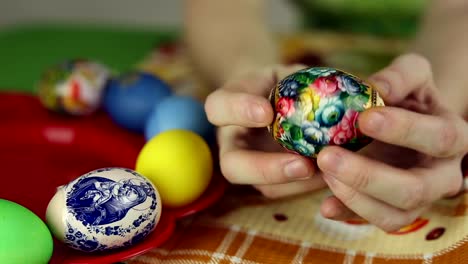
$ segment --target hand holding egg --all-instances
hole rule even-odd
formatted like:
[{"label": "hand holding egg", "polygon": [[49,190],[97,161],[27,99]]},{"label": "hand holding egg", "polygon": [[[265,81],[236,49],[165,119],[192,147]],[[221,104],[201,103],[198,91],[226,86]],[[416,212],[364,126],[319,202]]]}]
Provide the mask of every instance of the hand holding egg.
[{"label": "hand holding egg", "polygon": [[[356,150],[372,140],[360,133],[356,120],[360,112],[373,106],[383,105],[383,101],[371,87],[356,77],[332,68],[305,68],[299,65],[287,66],[280,66],[250,73],[229,81],[210,95],[205,103],[208,119],[218,127],[217,132],[219,148],[223,152],[220,156],[220,165],[224,176],[230,183],[251,185],[269,198],[278,198],[322,189],[326,184],[321,177],[313,177],[317,170],[313,160],[324,147],[333,144]],[[269,100],[264,96],[270,94]]]}]

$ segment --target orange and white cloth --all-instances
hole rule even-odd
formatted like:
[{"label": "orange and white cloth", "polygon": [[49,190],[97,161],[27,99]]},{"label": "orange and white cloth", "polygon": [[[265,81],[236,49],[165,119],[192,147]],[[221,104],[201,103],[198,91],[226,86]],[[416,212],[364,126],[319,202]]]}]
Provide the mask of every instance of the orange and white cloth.
[{"label": "orange and white cloth", "polygon": [[236,187],[232,186],[221,201],[205,212],[180,222],[177,231],[169,241],[162,246],[127,262],[128,264],[171,263],[265,263],[370,264],[398,264],[426,264],[449,263],[458,264],[468,263],[468,194],[464,193],[455,198],[438,202],[425,214],[411,225],[393,233],[386,233],[366,223],[349,223],[332,221],[322,218],[318,209],[322,199],[330,194],[326,191],[275,201],[270,201],[248,187]]}]

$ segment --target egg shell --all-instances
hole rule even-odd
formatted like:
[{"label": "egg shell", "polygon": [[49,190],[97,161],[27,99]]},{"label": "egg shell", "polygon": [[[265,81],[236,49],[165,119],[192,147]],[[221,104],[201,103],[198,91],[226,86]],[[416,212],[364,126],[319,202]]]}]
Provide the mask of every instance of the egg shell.
[{"label": "egg shell", "polygon": [[79,250],[87,252],[103,251],[132,245],[142,240],[153,231],[160,219],[162,210],[160,197],[158,191],[149,180],[132,170],[120,168],[104,168],[90,172],[59,188],[47,207],[46,219],[50,229],[55,237],[70,247]]},{"label": "egg shell", "polygon": [[372,107],[384,106],[384,102],[373,87],[357,77],[337,69],[322,67],[313,67],[298,71],[282,79],[271,92],[269,98],[274,110],[274,119],[268,129],[275,141],[288,150],[307,157],[316,158],[318,154],[325,146],[336,145],[355,151],[360,149],[370,143],[372,139],[362,134],[358,127],[357,121],[360,113]]},{"label": "egg shell", "polygon": [[174,95],[162,99],[154,108],[147,122],[145,129],[145,136],[146,140],[150,140],[153,137],[164,131],[175,129],[180,129],[189,130],[203,137],[205,140],[210,141],[214,131],[214,127],[208,120],[202,103],[191,96],[184,96]]},{"label": "egg shell", "polygon": [[164,98],[173,94],[170,86],[156,76],[148,73],[137,71],[130,71],[110,80],[106,87],[104,95],[104,107],[107,112],[115,123],[125,128],[135,132],[144,133],[144,128],[153,108]]},{"label": "egg shell", "polygon": [[78,116],[91,114],[98,110],[101,105],[106,83],[110,77],[110,70],[100,63],[84,59],[75,59],[66,61],[50,67],[44,71],[38,83],[38,95],[42,104],[48,109],[57,112]]},{"label": "egg shell", "polygon": [[207,188],[211,180],[213,171],[213,161],[211,151],[208,145],[201,136],[187,130],[174,129],[163,132],[154,137],[144,145],[137,159],[136,167],[136,171],[144,175],[153,182],[160,192],[163,205],[170,208],[175,208],[187,205],[193,202],[200,197]]},{"label": "egg shell", "polygon": [[2,199],[0,199],[0,263],[19,264],[29,263],[34,264],[41,264],[48,263],[52,255],[53,249],[53,241],[51,233],[45,223],[34,213],[25,207],[14,202]]}]

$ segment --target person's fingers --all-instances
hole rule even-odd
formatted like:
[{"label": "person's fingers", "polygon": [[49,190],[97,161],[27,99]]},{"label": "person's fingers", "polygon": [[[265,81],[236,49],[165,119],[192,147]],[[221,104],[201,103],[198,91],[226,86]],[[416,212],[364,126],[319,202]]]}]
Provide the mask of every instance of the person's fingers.
[{"label": "person's fingers", "polygon": [[235,149],[221,153],[220,160],[221,170],[226,179],[232,183],[239,184],[252,184],[252,185],[285,183],[298,180],[304,180],[312,177],[315,170],[311,161],[304,157],[295,154],[287,153],[270,153],[258,151],[241,149]]},{"label": "person's fingers", "polygon": [[387,67],[374,74],[369,78],[369,82],[374,86],[386,103],[391,105],[400,103],[406,96],[417,89],[429,86],[434,86],[433,77],[430,62],[425,58],[416,54],[406,54],[397,58]]},{"label": "person's fingers", "polygon": [[274,110],[266,97],[275,86],[279,80],[294,72],[304,68],[304,65],[295,65],[289,66],[277,65],[270,68],[266,68],[258,72],[252,72],[241,76],[234,80],[228,81],[224,86],[207,96],[205,103],[205,109],[209,121],[217,126],[235,125],[249,127],[264,127],[270,124],[273,120]]},{"label": "person's fingers", "polygon": [[416,175],[413,171],[396,168],[338,147],[327,147],[319,153],[317,164],[321,171],[337,181],[358,192],[363,193],[395,207],[405,210],[409,210],[419,208],[436,200],[441,198],[447,191],[452,189],[451,177],[445,176],[443,180],[432,179],[435,177],[424,177],[420,175]]},{"label": "person's fingers", "polygon": [[420,214],[425,209],[419,208],[415,210],[408,211],[404,211],[377,200],[365,194],[361,193],[350,187],[342,183],[333,177],[327,174],[324,174],[323,178],[334,194],[339,200],[351,210],[369,222],[385,231],[390,232],[395,231],[413,222]]},{"label": "person's fingers", "polygon": [[324,188],[326,184],[321,177],[316,177],[314,176],[309,179],[280,184],[258,185],[253,186],[262,193],[266,197],[272,199],[276,199],[293,196],[294,195],[298,195],[310,192]]},{"label": "person's fingers", "polygon": [[322,216],[323,216],[330,219],[342,221],[347,220],[354,219],[358,219],[362,218],[348,208],[335,196],[330,196],[325,199],[322,203],[320,209]]},{"label": "person's fingers", "polygon": [[451,159],[436,159],[430,161],[430,166],[426,168],[415,168],[411,170],[419,177],[423,177],[426,187],[421,189],[425,189],[427,191],[421,191],[421,193],[426,192],[436,192],[437,194],[432,194],[432,197],[448,198],[456,195],[460,193],[463,188],[463,172],[460,168],[463,156],[459,156]]},{"label": "person's fingers", "polygon": [[273,118],[273,110],[271,105],[267,99],[263,97],[246,93],[232,92],[221,89],[214,92],[207,97],[205,104],[205,108],[208,120],[213,124],[217,126],[221,126],[234,125],[246,127],[264,127],[270,124]]},{"label": "person's fingers", "polygon": [[380,141],[391,144],[413,149],[432,156],[441,157],[447,157],[468,151],[468,124],[460,118],[452,118],[428,115],[418,113],[399,108],[389,107],[378,107],[361,113],[358,120],[360,130],[365,134]]}]

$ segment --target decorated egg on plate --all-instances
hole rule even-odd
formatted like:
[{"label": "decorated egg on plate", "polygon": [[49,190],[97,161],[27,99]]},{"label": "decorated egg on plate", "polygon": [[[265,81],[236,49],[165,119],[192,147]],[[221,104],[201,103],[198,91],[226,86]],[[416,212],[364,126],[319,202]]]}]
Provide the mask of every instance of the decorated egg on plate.
[{"label": "decorated egg on plate", "polygon": [[99,63],[84,59],[78,60],[70,60],[51,67],[44,71],[38,83],[38,94],[41,102],[46,108],[56,112],[64,113],[77,116],[90,114],[96,111],[101,105],[104,89],[110,75],[110,71],[106,67]]},{"label": "decorated egg on plate", "polygon": [[90,172],[59,188],[47,207],[46,218],[48,226],[56,238],[72,248],[87,252],[95,252],[130,246],[139,242],[152,232],[158,223],[161,215],[161,200],[158,192],[152,183],[143,176],[132,170],[120,168],[104,168]]},{"label": "decorated egg on plate", "polygon": [[293,152],[309,157],[316,158],[321,149],[329,145],[338,145],[351,150],[356,151],[370,143],[372,139],[362,134],[359,130],[357,120],[360,113],[372,107],[384,106],[384,102],[373,87],[357,77],[334,68],[314,67],[298,71],[282,79],[271,92],[269,98],[275,113],[274,119],[268,129],[274,139],[285,148]]},{"label": "decorated egg on plate", "polygon": [[155,105],[150,116],[147,121],[145,128],[145,136],[148,141],[155,136],[165,131],[175,129],[182,129],[191,131],[203,137],[205,140],[210,141],[214,134],[214,127],[208,120],[205,112],[203,103],[191,96],[172,95],[161,100],[159,104]]},{"label": "decorated egg on plate", "polygon": [[129,71],[111,79],[106,86],[102,105],[114,122],[122,127],[138,133],[144,133],[144,129],[154,107],[159,104],[161,100],[173,94],[171,86],[157,76],[141,71]]},{"label": "decorated egg on plate", "polygon": [[144,145],[137,158],[135,170],[144,175],[158,188],[163,205],[167,208],[179,208],[186,206],[195,201],[203,194],[208,187],[213,176],[214,164],[211,150],[207,142],[199,135],[190,130],[176,129],[170,129],[160,133],[152,138]]}]

